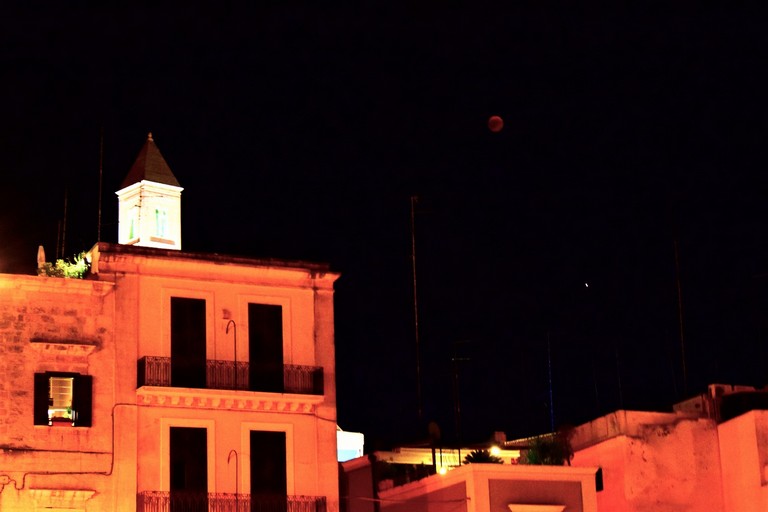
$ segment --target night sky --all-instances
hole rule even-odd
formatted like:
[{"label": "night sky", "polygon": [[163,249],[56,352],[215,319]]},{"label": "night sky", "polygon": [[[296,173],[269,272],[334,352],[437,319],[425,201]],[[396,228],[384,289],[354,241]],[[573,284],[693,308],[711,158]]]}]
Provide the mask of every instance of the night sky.
[{"label": "night sky", "polygon": [[[183,244],[184,250],[326,262],[342,274],[336,288],[338,419],[342,429],[365,432],[368,449],[425,439],[429,420],[437,422],[447,443],[456,439],[456,374],[463,441],[483,441],[498,429],[513,439],[550,430],[550,371],[555,425],[578,424],[615,409],[664,410],[715,382],[764,386],[768,378],[768,125],[768,33],[763,9],[705,7],[694,1],[630,8],[545,7],[540,1],[519,1],[503,9],[460,6],[459,2],[391,2],[344,7],[286,2],[251,8],[172,9],[140,6],[122,10],[86,10],[62,4],[0,14],[0,272],[34,273],[37,245],[44,244],[49,261],[55,257],[66,204],[65,257],[91,247],[98,237],[100,139],[103,133],[102,240],[116,242],[117,189],[150,132],[182,186]],[[412,268],[411,197],[415,227],[422,413],[419,417]],[[486,124],[492,114],[504,118],[504,129],[494,134]],[[684,340],[681,344],[677,275],[681,287]]]}]

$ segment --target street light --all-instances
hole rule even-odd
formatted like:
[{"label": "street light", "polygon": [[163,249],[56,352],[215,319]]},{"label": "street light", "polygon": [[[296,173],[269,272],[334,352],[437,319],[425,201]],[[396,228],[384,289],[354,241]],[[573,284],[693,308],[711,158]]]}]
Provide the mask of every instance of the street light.
[{"label": "street light", "polygon": [[234,389],[238,390],[237,379],[237,330],[235,321],[232,319],[230,319],[227,324],[225,331],[225,334],[228,334],[230,326],[234,327],[233,328],[234,340]]},{"label": "street light", "polygon": [[236,504],[235,510],[238,511],[239,509],[238,503],[239,485],[239,468],[238,455],[236,450],[231,449],[228,455],[227,464],[229,464],[232,456],[234,453],[236,464],[236,468],[235,502],[235,506]]}]

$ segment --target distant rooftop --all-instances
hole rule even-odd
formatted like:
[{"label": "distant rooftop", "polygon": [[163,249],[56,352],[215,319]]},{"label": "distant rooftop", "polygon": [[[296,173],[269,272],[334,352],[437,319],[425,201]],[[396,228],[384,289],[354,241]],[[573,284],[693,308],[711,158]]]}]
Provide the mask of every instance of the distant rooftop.
[{"label": "distant rooftop", "polygon": [[193,260],[202,260],[207,262],[225,264],[235,264],[268,267],[290,268],[323,272],[332,272],[329,264],[303,261],[299,260],[288,260],[273,258],[257,258],[241,256],[227,255],[217,253],[193,252],[120,244],[105,242],[99,242],[93,247],[102,253],[127,254],[157,258],[169,258]]}]

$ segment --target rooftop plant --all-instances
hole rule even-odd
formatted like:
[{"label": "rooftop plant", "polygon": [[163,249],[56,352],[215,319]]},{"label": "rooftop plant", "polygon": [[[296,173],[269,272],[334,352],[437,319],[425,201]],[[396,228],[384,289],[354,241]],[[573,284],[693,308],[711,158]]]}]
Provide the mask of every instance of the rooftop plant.
[{"label": "rooftop plant", "polygon": [[570,465],[570,462],[573,457],[573,451],[570,441],[572,434],[572,429],[569,427],[563,427],[557,432],[551,435],[537,437],[531,443],[526,455],[521,459],[521,463],[535,465]]},{"label": "rooftop plant", "polygon": [[55,263],[46,262],[41,269],[41,273],[49,277],[74,278],[81,279],[86,276],[90,269],[90,265],[86,257],[85,252],[81,252],[73,257],[72,261],[61,259],[57,259]]}]

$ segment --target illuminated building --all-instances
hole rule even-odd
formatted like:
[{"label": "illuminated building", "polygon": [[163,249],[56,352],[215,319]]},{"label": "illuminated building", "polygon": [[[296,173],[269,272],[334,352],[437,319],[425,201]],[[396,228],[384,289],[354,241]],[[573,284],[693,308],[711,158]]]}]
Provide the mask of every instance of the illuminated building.
[{"label": "illuminated building", "polygon": [[155,144],[151,132],[117,193],[119,212],[118,243],[132,245],[181,250],[181,196],[182,188]]},{"label": "illuminated building", "polygon": [[768,510],[768,409],[768,392],[747,386],[711,384],[706,392],[673,406],[673,412],[616,411],[575,428],[571,442],[574,450],[573,466],[598,466],[602,468],[603,490],[597,494],[598,510],[621,510],[631,512],[649,512],[658,510],[725,512],[757,512]]},{"label": "illuminated building", "polygon": [[442,475],[435,475],[384,491],[379,493],[381,512],[451,511],[460,510],[468,512],[567,512],[597,512],[594,468],[577,468],[561,466],[510,465],[487,463],[463,465]]},{"label": "illuminated building", "polygon": [[[491,442],[459,449],[423,446],[396,448],[392,451],[376,451],[372,455],[341,463],[342,511],[347,512],[446,512],[453,511],[476,512],[502,512],[510,510],[520,512],[597,512],[598,467],[579,467],[531,465],[519,463],[527,443],[516,441],[507,444],[504,434],[496,431]],[[476,450],[483,450],[496,458],[500,463],[471,463],[461,462]]]},{"label": "illuminated building", "polygon": [[353,459],[362,456],[364,451],[364,434],[357,432],[350,432],[344,431],[340,428],[337,428],[337,460],[340,462]]},{"label": "illuminated building", "polygon": [[0,274],[0,510],[163,511],[271,510],[338,511],[333,304],[333,285],[338,276],[323,264],[247,258],[181,251],[180,187],[150,136],[120,191],[120,244],[98,242],[88,254],[92,269],[85,279]]},{"label": "illuminated building", "polygon": [[[531,466],[503,458],[505,464],[475,463],[458,466],[455,450],[441,450],[445,465],[432,458],[430,448],[399,448],[342,463],[342,509],[346,512],[437,512],[459,510],[466,512],[563,512],[617,511],[630,512],[686,511],[729,512],[760,512],[768,510],[768,391],[746,386],[711,384],[706,392],[674,405],[671,412],[618,410],[567,431],[573,456],[569,466]],[[503,448],[500,453],[526,450],[532,446],[531,438],[494,444]],[[442,468],[448,469],[441,474],[433,474]]]}]

